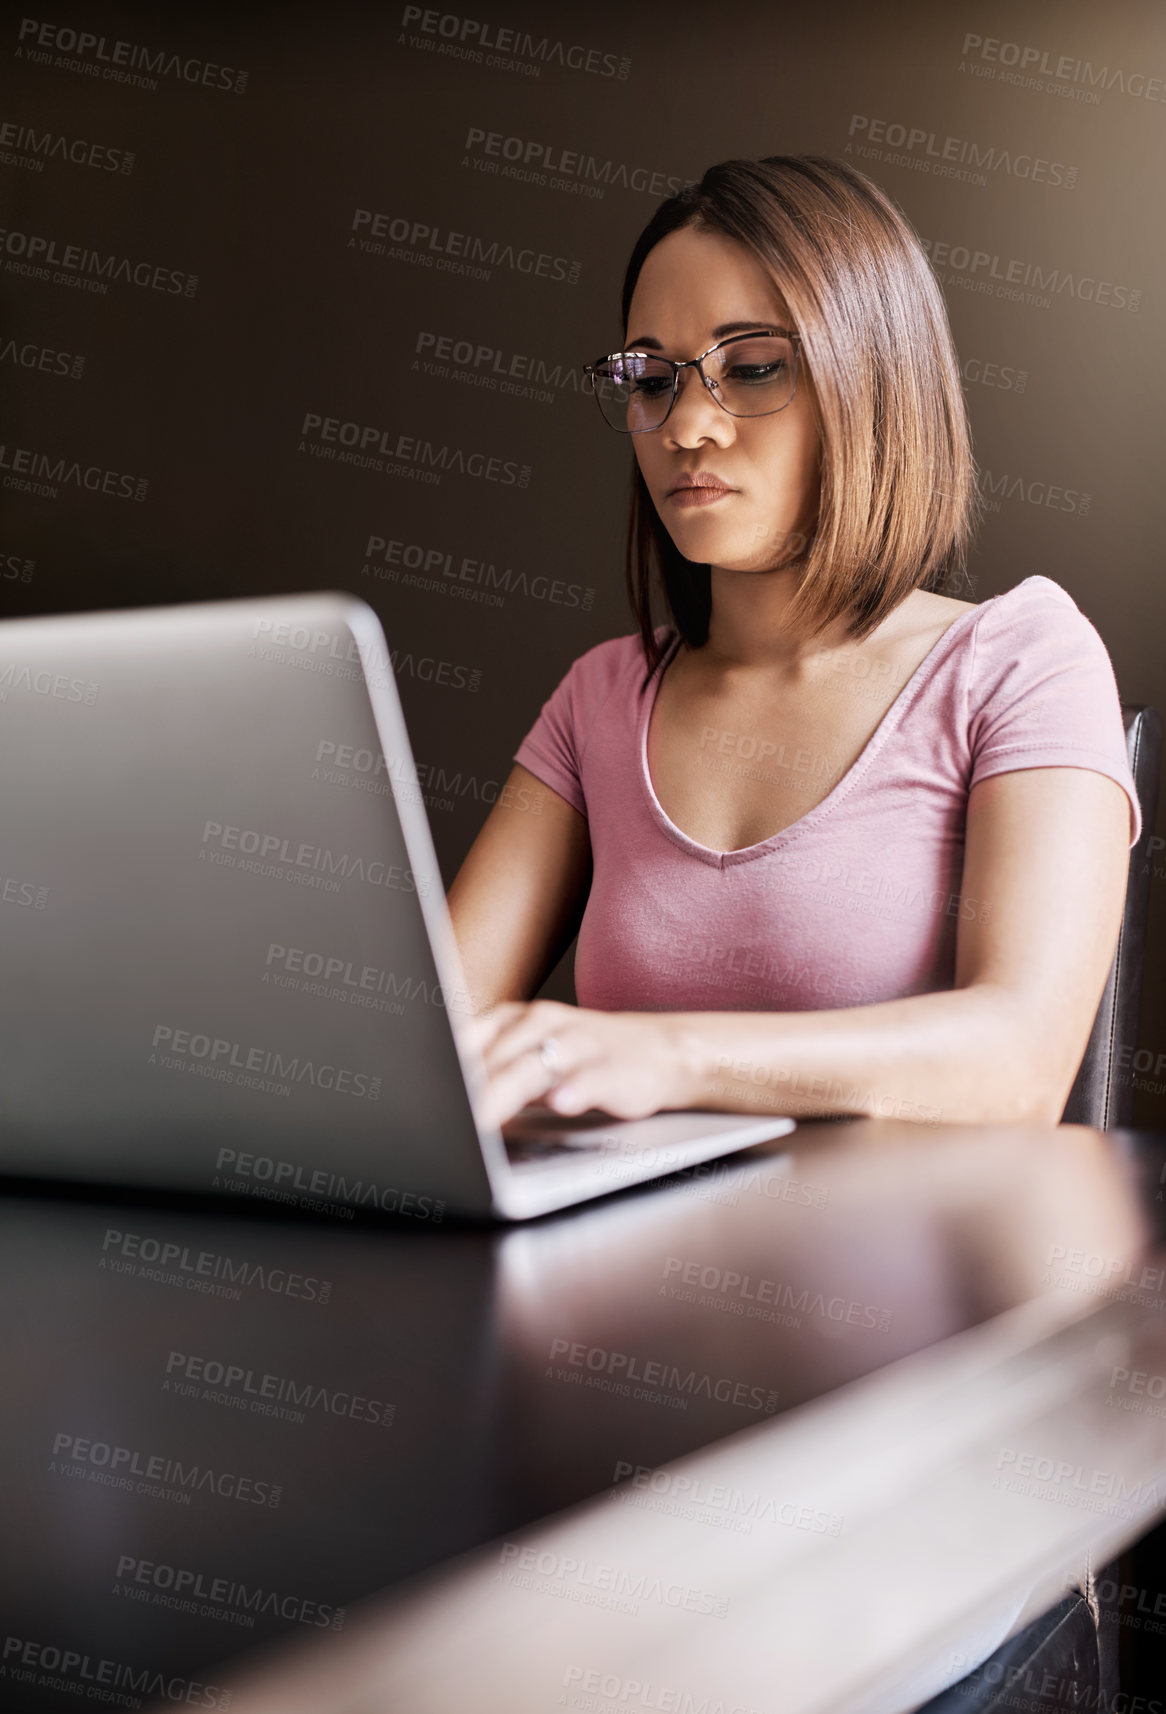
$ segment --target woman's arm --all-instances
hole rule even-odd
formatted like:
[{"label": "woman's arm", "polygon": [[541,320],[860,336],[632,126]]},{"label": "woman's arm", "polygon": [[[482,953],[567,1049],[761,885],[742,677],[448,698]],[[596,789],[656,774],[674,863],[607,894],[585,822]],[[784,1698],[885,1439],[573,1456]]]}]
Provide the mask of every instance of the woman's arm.
[{"label": "woman's arm", "polygon": [[500,1000],[526,1000],[536,993],[577,933],[590,887],[592,863],[588,824],[583,816],[521,764],[516,763],[446,895],[468,989],[476,1007],[487,1011]]},{"label": "woman's arm", "polygon": [[[540,1096],[564,1113],[597,1107],[624,1118],[669,1107],[799,1115],[852,1113],[936,1122],[1059,1122],[1108,976],[1120,927],[1129,863],[1129,802],[1118,783],[1089,769],[1060,767],[1013,771],[980,781],[969,793],[962,892],[989,907],[959,924],[954,989],[850,1008],[794,1013],[705,1012],[649,1014],[579,1011],[550,1002],[510,1008],[479,1026],[494,1099],[504,1117]],[[563,1080],[550,1094],[536,1045],[551,1030],[557,1037]]]}]

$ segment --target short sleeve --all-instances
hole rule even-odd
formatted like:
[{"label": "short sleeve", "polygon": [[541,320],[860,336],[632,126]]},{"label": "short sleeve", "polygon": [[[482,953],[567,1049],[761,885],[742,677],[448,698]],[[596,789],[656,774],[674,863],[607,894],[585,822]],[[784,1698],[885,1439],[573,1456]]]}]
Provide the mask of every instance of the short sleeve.
[{"label": "short sleeve", "polygon": [[585,718],[584,656],[575,661],[543,705],[537,718],[512,757],[560,795],[580,813],[586,816],[586,804],[581,775],[581,761],[584,736],[588,728]]},{"label": "short sleeve", "polygon": [[972,760],[969,789],[981,779],[1007,771],[1050,766],[1074,766],[1106,774],[1125,790],[1130,804],[1131,846],[1137,843],[1142,827],[1141,807],[1129,762],[1120,697],[1110,657],[1097,630],[1062,587],[1044,576],[1031,576],[1013,590],[987,603],[976,625],[969,689],[969,742]]}]

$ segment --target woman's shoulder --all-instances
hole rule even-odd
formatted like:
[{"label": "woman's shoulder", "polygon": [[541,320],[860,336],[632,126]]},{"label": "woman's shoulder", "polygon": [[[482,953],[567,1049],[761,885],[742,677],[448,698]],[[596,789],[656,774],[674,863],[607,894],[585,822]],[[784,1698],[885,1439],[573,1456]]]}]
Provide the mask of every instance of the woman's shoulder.
[{"label": "woman's shoulder", "polygon": [[1046,607],[1050,604],[1068,610],[1080,611],[1071,594],[1063,586],[1044,574],[1029,574],[1011,588],[986,599],[977,605],[987,607],[991,602],[1013,611]]},{"label": "woman's shoulder", "polygon": [[979,659],[998,653],[1012,658],[1035,649],[1041,651],[1055,650],[1071,643],[1104,651],[1103,641],[1093,624],[1066,588],[1044,574],[1031,574],[1009,589],[979,602],[975,612],[976,652]]},{"label": "woman's shoulder", "polygon": [[1068,591],[1044,574],[1031,574],[1008,590],[978,601],[962,600],[927,591],[916,591],[913,596],[915,620],[925,628],[932,625],[947,626],[969,613],[976,614],[977,629],[986,619],[993,622],[989,628],[1014,625],[1021,617],[1045,613],[1054,608],[1067,612],[1080,612]]},{"label": "woman's shoulder", "polygon": [[1108,774],[1126,791],[1131,807],[1131,845],[1141,834],[1141,808],[1130,767],[1119,689],[1109,652],[1096,627],[1064,587],[1044,575],[1035,575],[981,604],[971,673],[967,684],[968,740],[973,759],[972,783],[994,772],[1051,766],[1077,766]]},{"label": "woman's shoulder", "polygon": [[972,631],[969,708],[986,717],[1027,704],[1052,732],[1055,726],[1111,727],[1115,743],[1121,739],[1118,692],[1113,663],[1103,638],[1068,590],[1047,576],[1034,575],[979,604]]},{"label": "woman's shoulder", "polygon": [[[599,641],[576,658],[569,669],[569,674],[581,691],[607,695],[620,683],[637,684],[647,670],[642,635],[637,631]],[[675,634],[674,627],[664,624],[654,627],[654,635],[662,652],[666,652]]]}]

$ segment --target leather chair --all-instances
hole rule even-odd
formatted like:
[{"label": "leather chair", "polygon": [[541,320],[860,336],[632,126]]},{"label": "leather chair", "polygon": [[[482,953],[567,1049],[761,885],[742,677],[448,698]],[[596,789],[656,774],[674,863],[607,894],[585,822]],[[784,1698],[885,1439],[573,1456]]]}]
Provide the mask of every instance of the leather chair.
[{"label": "leather chair", "polygon": [[[1111,1710],[1119,1690],[1119,1640],[1116,1634],[1117,1611],[1099,1601],[1096,1612],[1082,1592],[1071,1592],[1046,1613],[1009,1639],[972,1674],[917,1708],[914,1714],[1002,1714],[1023,1708],[1029,1714],[1067,1714],[1070,1709]],[[1112,1565],[1097,1580],[1104,1588],[1114,1581]],[[1133,1708],[1135,1699],[1127,1692],[1126,1706]]]},{"label": "leather chair", "polygon": [[1162,720],[1156,708],[1122,704],[1129,760],[1143,813],[1143,834],[1131,852],[1124,912],[1117,949],[1080,1068],[1062,1114],[1062,1123],[1079,1123],[1107,1130],[1131,1125],[1133,1115],[1134,1087],[1133,1057],[1138,1045],[1138,1024],[1145,950],[1151,873],[1150,842],[1155,824],[1162,742]]},{"label": "leather chair", "polygon": [[[1033,1714],[1065,1714],[1066,1707],[1109,1708],[1124,1675],[1119,1665],[1119,1613],[1105,1597],[1123,1583],[1124,1554],[1097,1574],[1098,1605],[1095,1609],[1081,1592],[1074,1592],[1006,1641],[977,1670],[918,1709],[916,1714],[1001,1714],[1022,1705]],[[1156,708],[1122,705],[1129,760],[1143,814],[1142,836],[1131,851],[1125,905],[1117,949],[1080,1068],[1062,1116],[1062,1123],[1080,1123],[1107,1130],[1131,1125],[1133,1110],[1134,1074],[1151,875],[1150,843],[1156,816],[1163,724]],[[1066,1701],[1067,1686],[1082,1702]],[[1041,1689],[1049,1683],[1054,1687],[1046,1698]]]}]

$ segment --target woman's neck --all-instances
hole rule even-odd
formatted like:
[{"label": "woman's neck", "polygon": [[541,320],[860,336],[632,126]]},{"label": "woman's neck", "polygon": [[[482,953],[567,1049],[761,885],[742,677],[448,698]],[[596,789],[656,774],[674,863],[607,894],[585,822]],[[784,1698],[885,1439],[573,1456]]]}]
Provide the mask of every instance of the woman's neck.
[{"label": "woman's neck", "polygon": [[789,625],[788,612],[801,580],[797,569],[790,567],[767,571],[734,571],[715,566],[711,568],[711,605],[708,640],[698,651],[702,661],[714,672],[725,674],[770,669],[796,679],[824,655],[844,645],[848,638],[846,616],[809,638]]}]

